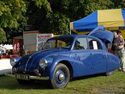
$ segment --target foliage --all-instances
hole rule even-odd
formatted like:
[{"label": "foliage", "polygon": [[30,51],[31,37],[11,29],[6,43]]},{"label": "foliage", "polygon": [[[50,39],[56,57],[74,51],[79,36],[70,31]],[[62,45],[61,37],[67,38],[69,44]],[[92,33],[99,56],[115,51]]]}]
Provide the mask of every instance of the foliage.
[{"label": "foliage", "polygon": [[30,16],[29,23],[33,25],[42,32],[48,32],[58,34],[68,34],[70,32],[69,29],[69,22],[79,19],[84,17],[90,13],[98,9],[110,9],[113,4],[112,0],[92,0],[94,1],[88,0],[47,0],[32,0],[36,3],[33,5],[33,3],[31,8],[30,8],[32,12],[30,12]]},{"label": "foliage", "polygon": [[[28,25],[32,25],[37,29],[41,31],[39,32],[46,33],[65,34],[69,34],[69,22],[71,22],[77,20],[86,16],[94,11],[102,9],[122,8],[125,8],[125,0],[0,0],[0,33],[1,31],[0,36],[1,36],[0,41],[5,41],[5,35],[8,36],[13,36],[12,31],[14,32],[15,30],[16,32],[21,28],[23,28],[26,24],[27,23]],[[4,33],[4,37],[3,35]]]},{"label": "foliage", "polygon": [[[24,1],[22,0],[1,0],[0,3],[0,31],[6,33],[4,32],[6,28],[11,28],[9,29],[14,28],[18,28],[20,26],[24,25],[25,21],[25,19],[23,13],[27,12],[26,11],[26,6]],[[5,41],[5,37],[6,37],[4,33],[4,36],[3,36],[4,38],[1,38],[1,41]],[[2,34],[1,37],[3,34],[3,33],[0,34]]]},{"label": "foliage", "polygon": [[31,0],[34,1],[36,6],[40,8],[44,7],[43,8],[48,12],[51,12],[51,8],[50,3],[46,0]]},{"label": "foliage", "polygon": [[106,9],[111,9],[113,4],[111,1],[112,0],[96,0],[90,1],[92,0],[86,0],[86,4],[87,4],[85,8],[85,15],[89,15],[88,14],[97,10]]},{"label": "foliage", "polygon": [[3,29],[1,27],[0,30],[0,43],[7,41],[6,40],[6,36],[5,38],[6,35]]},{"label": "foliage", "polygon": [[125,0],[114,0],[114,8],[125,8]]},{"label": "foliage", "polygon": [[73,21],[84,17],[85,15],[85,7],[86,5],[85,0],[71,0],[69,8],[68,13],[69,16],[71,21]]},{"label": "foliage", "polygon": [[34,26],[34,28],[35,28],[41,31],[47,32],[46,27],[48,26],[47,23],[47,17],[51,12],[52,11],[51,8],[50,3],[46,0],[31,0],[29,1],[27,0],[27,4],[26,2],[27,6],[27,13],[26,14],[28,19],[27,23]]},{"label": "foliage", "polygon": [[[64,15],[57,12],[55,13],[51,13],[51,15],[49,15],[48,20],[49,20],[49,24],[48,31],[51,31],[48,33],[61,34],[69,34],[70,33],[69,30],[69,18]],[[56,32],[55,33],[55,31],[56,31]]]}]

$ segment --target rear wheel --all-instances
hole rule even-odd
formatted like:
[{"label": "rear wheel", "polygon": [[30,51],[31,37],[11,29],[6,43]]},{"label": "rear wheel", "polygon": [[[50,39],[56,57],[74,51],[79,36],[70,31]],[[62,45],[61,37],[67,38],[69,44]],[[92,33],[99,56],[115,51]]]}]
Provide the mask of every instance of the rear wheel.
[{"label": "rear wheel", "polygon": [[54,71],[53,78],[51,80],[51,84],[53,88],[64,88],[68,83],[70,79],[70,72],[67,66],[63,64],[58,64],[55,69]]}]

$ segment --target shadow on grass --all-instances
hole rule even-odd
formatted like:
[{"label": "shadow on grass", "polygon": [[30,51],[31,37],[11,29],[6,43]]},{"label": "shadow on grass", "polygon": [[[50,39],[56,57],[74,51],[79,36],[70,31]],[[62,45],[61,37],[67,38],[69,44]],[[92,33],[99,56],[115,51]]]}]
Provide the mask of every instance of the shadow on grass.
[{"label": "shadow on grass", "polygon": [[[37,81],[33,80],[29,82],[31,83],[27,83],[23,84],[23,85],[18,83],[16,79],[11,77],[5,76],[0,76],[0,89],[12,89],[10,90],[17,89],[52,89],[49,81],[43,80],[45,81],[39,80],[41,81]],[[99,74],[97,75],[88,76],[80,77],[70,80],[72,81],[86,79],[99,76],[103,74]]]},{"label": "shadow on grass", "polygon": [[18,89],[51,89],[51,84],[50,86],[49,81],[37,81],[33,80],[29,83],[23,85],[18,83],[16,79],[14,78],[9,77],[5,76],[0,76],[0,89],[9,89],[13,90]]},{"label": "shadow on grass", "polygon": [[80,80],[84,79],[88,79],[100,76],[107,76],[104,74],[96,74],[94,75],[83,76],[81,77],[74,78],[70,81]]}]

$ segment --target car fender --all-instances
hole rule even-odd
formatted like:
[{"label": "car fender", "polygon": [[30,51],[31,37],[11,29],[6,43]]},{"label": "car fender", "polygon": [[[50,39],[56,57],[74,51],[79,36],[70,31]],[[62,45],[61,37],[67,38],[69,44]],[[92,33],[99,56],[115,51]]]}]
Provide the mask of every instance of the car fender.
[{"label": "car fender", "polygon": [[116,56],[110,53],[107,53],[107,57],[109,61],[107,67],[107,71],[114,70],[114,69],[118,69],[120,66],[120,59]]},{"label": "car fender", "polygon": [[50,67],[49,68],[49,79],[52,79],[53,77],[54,71],[56,67],[59,63],[63,61],[67,61],[71,66],[72,68],[71,60],[70,62],[69,57],[63,56],[58,56],[55,58],[54,59]]}]

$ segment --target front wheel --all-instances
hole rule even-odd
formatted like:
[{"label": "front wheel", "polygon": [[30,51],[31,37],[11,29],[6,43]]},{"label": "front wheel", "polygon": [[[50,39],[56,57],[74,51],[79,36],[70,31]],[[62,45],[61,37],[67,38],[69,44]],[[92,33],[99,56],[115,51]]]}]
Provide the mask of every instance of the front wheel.
[{"label": "front wheel", "polygon": [[51,80],[51,84],[53,88],[64,88],[68,83],[70,79],[70,72],[67,66],[63,64],[58,64],[55,69],[54,71],[53,78]]}]

